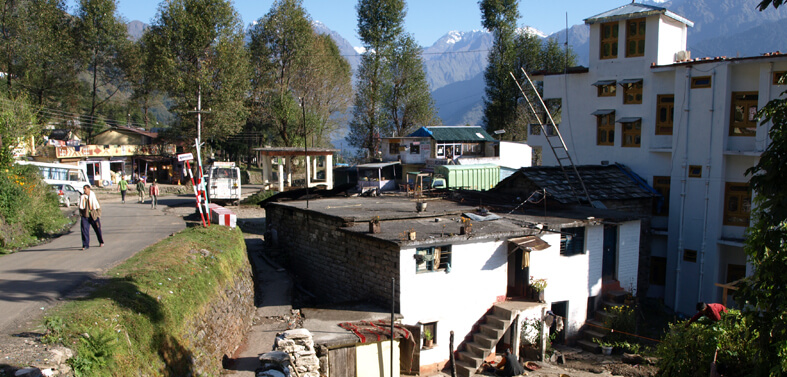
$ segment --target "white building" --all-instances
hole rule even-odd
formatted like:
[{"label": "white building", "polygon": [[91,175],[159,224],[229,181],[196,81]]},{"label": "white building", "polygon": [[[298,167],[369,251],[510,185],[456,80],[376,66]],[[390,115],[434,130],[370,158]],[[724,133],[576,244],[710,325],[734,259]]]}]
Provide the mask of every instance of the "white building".
[{"label": "white building", "polygon": [[[668,306],[685,313],[693,312],[697,301],[722,302],[722,289],[715,284],[732,282],[745,276],[747,269],[743,245],[744,230],[749,224],[751,197],[745,170],[755,164],[768,144],[767,126],[757,126],[756,111],[783,92],[786,87],[777,85],[778,78],[787,71],[787,54],[774,53],[756,57],[691,59],[686,47],[687,31],[692,22],[664,8],[632,3],[586,19],[590,27],[590,60],[588,69],[537,77],[544,82],[544,98],[562,100],[562,123],[558,126],[575,164],[624,163],[665,196],[663,208],[654,208],[652,250],[649,267],[650,279],[649,297],[663,297]],[[543,149],[543,165],[557,165],[546,139],[532,126],[529,145]]]}]

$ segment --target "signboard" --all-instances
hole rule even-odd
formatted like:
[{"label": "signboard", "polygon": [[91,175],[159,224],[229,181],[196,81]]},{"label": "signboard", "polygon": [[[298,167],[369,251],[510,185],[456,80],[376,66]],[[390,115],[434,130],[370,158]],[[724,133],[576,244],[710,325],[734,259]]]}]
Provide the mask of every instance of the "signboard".
[{"label": "signboard", "polygon": [[178,159],[178,161],[182,162],[183,161],[189,161],[194,159],[193,154],[191,153],[185,153],[177,155]]},{"label": "signboard", "polygon": [[55,156],[60,159],[65,158],[104,157],[126,156],[145,155],[174,155],[177,147],[173,144],[166,145],[82,145],[78,147],[66,146],[54,146]]}]

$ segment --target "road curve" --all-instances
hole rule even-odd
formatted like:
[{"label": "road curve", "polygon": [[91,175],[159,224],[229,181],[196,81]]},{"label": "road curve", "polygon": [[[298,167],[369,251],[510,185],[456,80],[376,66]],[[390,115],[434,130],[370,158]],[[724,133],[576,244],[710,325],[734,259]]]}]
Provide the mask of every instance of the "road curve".
[{"label": "road curve", "polygon": [[132,194],[125,204],[114,198],[101,201],[104,247],[99,247],[95,234],[91,228],[91,248],[82,251],[79,221],[72,227],[69,233],[53,240],[49,243],[30,248],[13,254],[0,257],[0,334],[10,334],[26,330],[26,322],[39,316],[86,280],[96,277],[136,253],[170,235],[185,228],[183,217],[164,214],[166,205],[181,205],[185,199],[174,197],[160,198],[158,209],[152,210],[149,203],[139,204]]}]

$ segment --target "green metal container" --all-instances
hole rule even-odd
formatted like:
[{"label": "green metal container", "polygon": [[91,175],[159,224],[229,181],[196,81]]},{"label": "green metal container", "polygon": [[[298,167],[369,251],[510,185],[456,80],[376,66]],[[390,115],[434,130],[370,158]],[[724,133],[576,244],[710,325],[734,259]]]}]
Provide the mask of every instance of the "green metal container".
[{"label": "green metal container", "polygon": [[500,180],[500,166],[492,164],[479,164],[475,165],[441,165],[435,166],[434,171],[435,175],[446,178],[448,188],[467,189],[471,190],[486,191],[496,186]]}]

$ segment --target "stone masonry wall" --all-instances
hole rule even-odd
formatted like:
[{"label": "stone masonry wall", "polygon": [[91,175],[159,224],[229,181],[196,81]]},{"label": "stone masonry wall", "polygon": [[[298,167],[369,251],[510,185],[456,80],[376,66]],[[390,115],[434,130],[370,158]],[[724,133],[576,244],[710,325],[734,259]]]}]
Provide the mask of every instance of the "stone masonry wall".
[{"label": "stone masonry wall", "polygon": [[243,269],[235,274],[235,279],[226,283],[216,297],[203,308],[195,308],[195,312],[201,313],[184,327],[190,330],[185,337],[191,356],[191,361],[194,365],[195,375],[208,375],[217,376],[221,374],[222,368],[222,360],[225,355],[231,357],[233,353],[242,342],[244,335],[250,331],[255,313],[254,298],[254,287],[250,263],[242,263]]},{"label": "stone masonry wall", "polygon": [[[386,307],[390,307],[391,297],[391,278],[397,277],[395,292],[399,291],[398,273],[399,269],[399,245],[357,233],[342,230],[343,219],[286,206],[273,204],[266,208],[267,220],[283,255],[283,261],[308,291],[318,297],[322,303],[334,303],[367,300]],[[395,302],[398,310],[398,294]]]}]

